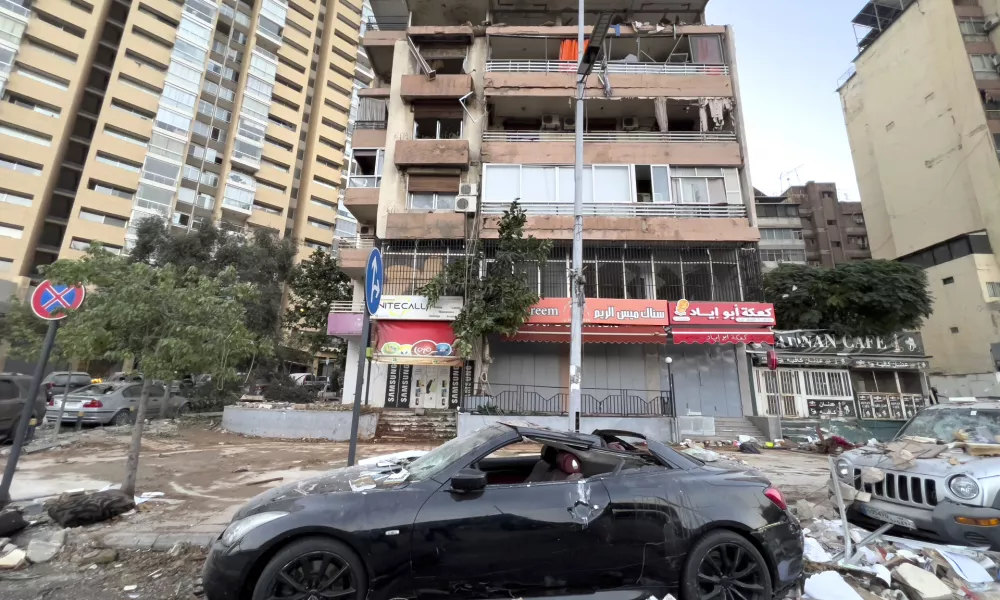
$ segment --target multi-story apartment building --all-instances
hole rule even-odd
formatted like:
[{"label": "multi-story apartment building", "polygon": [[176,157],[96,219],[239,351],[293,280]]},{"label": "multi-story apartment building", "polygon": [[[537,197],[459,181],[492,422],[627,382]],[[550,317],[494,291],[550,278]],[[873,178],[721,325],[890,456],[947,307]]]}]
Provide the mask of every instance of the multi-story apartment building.
[{"label": "multi-story apartment building", "polygon": [[859,54],[841,83],[840,91],[873,257],[920,264],[927,272],[935,308],[921,330],[931,362],[931,379],[941,394],[953,396],[1000,396],[997,373],[1000,369],[1000,270],[997,253],[1000,243],[1000,79],[996,49],[1000,38],[1000,0],[880,0],[864,4],[854,21],[859,34]]},{"label": "multi-story apartment building", "polygon": [[758,194],[755,199],[758,226],[761,234],[760,247],[761,258],[767,270],[781,263],[797,263],[828,267],[871,258],[861,202],[840,202],[835,184],[809,182],[805,185],[792,186],[779,196],[771,197]]},{"label": "multi-story apartment building", "polygon": [[[448,322],[462,298],[450,298],[435,310],[423,306],[418,291],[447,263],[465,252],[470,239],[496,240],[498,217],[517,199],[528,213],[527,232],[553,241],[553,252],[544,267],[525,265],[525,276],[543,299],[519,335],[491,341],[488,394],[498,403],[562,412],[569,372],[568,309],[573,200],[574,127],[584,127],[584,270],[587,301],[583,380],[585,413],[618,403],[614,413],[652,409],[675,388],[678,414],[696,419],[740,418],[751,402],[743,343],[770,335],[760,324],[747,327],[724,318],[698,329],[699,301],[731,312],[734,303],[761,301],[760,267],[732,31],[704,23],[705,1],[660,0],[644,3],[641,12],[622,12],[616,2],[588,2],[584,27],[588,35],[600,9],[616,11],[600,62],[587,85],[584,123],[574,122],[576,3],[549,1],[507,4],[483,0],[444,0],[434,3],[373,1],[374,14],[362,39],[376,76],[372,87],[362,89],[344,202],[364,230],[354,247],[341,250],[343,267],[360,283],[370,246],[380,244],[385,260],[385,296],[375,329],[367,403],[392,407],[457,407],[484,370],[451,353]],[[345,398],[353,402],[360,341],[355,332],[349,343]],[[668,305],[693,327],[676,327],[666,336]],[[622,311],[634,311],[633,324],[623,325]],[[616,326],[604,325],[609,314],[617,314]]]},{"label": "multi-story apartment building", "polygon": [[41,268],[59,258],[79,256],[95,240],[113,251],[127,251],[142,218],[163,218],[179,229],[210,220],[236,233],[262,227],[302,241],[302,258],[316,248],[333,249],[362,8],[348,0],[132,0],[42,0],[22,5],[15,0],[1,0],[0,13],[5,32],[0,38],[3,101],[0,105],[0,273],[4,281],[0,295],[24,294]]}]

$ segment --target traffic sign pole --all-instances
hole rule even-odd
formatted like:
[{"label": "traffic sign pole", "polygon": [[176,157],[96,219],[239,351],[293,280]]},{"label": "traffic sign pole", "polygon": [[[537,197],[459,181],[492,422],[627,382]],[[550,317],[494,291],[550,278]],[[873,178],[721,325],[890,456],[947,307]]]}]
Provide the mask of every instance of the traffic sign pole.
[{"label": "traffic sign pole", "polygon": [[377,312],[380,304],[384,279],[383,261],[380,250],[376,247],[372,249],[367,261],[365,275],[365,311],[363,317],[361,340],[363,344],[359,351],[359,358],[357,368],[348,461],[348,467],[355,464],[362,392],[368,393],[365,383],[364,367],[370,340],[371,316]]},{"label": "traffic sign pole", "polygon": [[41,382],[54,342],[59,325],[60,320],[50,320],[48,329],[30,387],[28,397],[22,410],[21,417],[18,423],[14,440],[0,484],[0,506],[5,506],[11,501],[9,492],[13,477],[24,443],[29,423],[31,419]]}]

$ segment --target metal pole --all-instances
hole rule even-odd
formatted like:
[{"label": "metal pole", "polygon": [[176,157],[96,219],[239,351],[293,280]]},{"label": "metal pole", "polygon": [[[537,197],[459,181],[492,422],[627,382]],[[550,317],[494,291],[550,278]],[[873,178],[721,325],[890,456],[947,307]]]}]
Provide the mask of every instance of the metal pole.
[{"label": "metal pole", "polygon": [[[373,361],[369,358],[367,361],[367,365],[365,383],[364,399],[364,403],[366,406],[369,405],[369,394],[370,380],[372,365]],[[367,356],[367,348],[370,343],[370,339],[369,342],[366,346],[366,358]]]},{"label": "metal pole", "polygon": [[[581,76],[577,84],[575,114],[575,163],[574,186],[574,220],[572,262],[572,290],[569,389],[569,430],[578,432],[581,406],[582,324],[585,299],[584,295],[582,266],[583,224],[583,145],[585,76]],[[584,0],[578,0],[578,60],[582,59],[584,51]]]},{"label": "metal pole", "polygon": [[360,350],[357,371],[352,419],[348,461],[348,466],[353,466],[355,462],[360,415],[361,399],[364,383],[363,373],[369,344],[371,322],[369,313],[366,309],[363,314],[363,324],[361,338],[363,344]]},{"label": "metal pole", "polygon": [[15,469],[23,447],[28,426],[31,419],[43,374],[51,352],[59,325],[59,320],[49,321],[49,326],[35,370],[27,398],[18,423],[14,440],[0,484],[0,506],[4,506],[11,501],[9,492]]}]

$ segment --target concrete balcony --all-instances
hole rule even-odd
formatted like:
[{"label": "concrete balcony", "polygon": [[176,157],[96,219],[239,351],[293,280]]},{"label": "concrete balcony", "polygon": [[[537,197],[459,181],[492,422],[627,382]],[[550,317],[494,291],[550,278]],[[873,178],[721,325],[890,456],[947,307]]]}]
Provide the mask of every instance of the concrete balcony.
[{"label": "concrete balcony", "polygon": [[353,279],[364,279],[368,256],[374,246],[375,238],[371,236],[358,236],[354,238],[334,240],[339,254],[341,270]]},{"label": "concrete balcony", "polygon": [[802,228],[802,221],[800,217],[762,217],[758,216],[758,227],[763,228],[773,227],[774,228]]},{"label": "concrete balcony", "polygon": [[472,76],[468,74],[458,74],[454,75],[437,75],[433,80],[423,75],[402,75],[400,94],[401,98],[407,101],[418,100],[445,100],[452,99],[456,100],[465,96],[473,91],[473,83]]},{"label": "concrete balcony", "polygon": [[343,201],[346,208],[356,217],[359,222],[371,224],[375,222],[377,218],[380,188],[376,187],[348,187],[345,192]]},{"label": "concrete balcony", "polygon": [[[616,96],[629,97],[730,97],[734,96],[728,65],[609,62],[608,67],[610,82]],[[493,60],[486,63],[485,86],[487,95],[494,96],[510,95],[521,96],[573,96],[575,92],[576,72],[576,61],[520,60]],[[596,76],[588,79],[586,97],[603,98],[603,87]]]},{"label": "concrete balcony", "polygon": [[401,168],[416,167],[451,167],[465,170],[469,169],[470,153],[468,140],[461,139],[451,140],[429,140],[400,140],[396,142],[394,161],[397,167]]},{"label": "concrete balcony", "polygon": [[[742,166],[743,160],[736,134],[732,132],[664,132],[611,131],[584,133],[584,160],[585,164],[671,164],[677,166],[700,166],[705,165]],[[572,164],[575,159],[574,131],[557,132],[487,131],[483,135],[483,161],[494,163],[551,164]]]}]

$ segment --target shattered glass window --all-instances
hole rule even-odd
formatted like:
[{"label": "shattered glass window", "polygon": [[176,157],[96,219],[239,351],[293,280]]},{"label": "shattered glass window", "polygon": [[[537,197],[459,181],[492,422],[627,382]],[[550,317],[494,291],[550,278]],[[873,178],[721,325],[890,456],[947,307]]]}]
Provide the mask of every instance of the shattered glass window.
[{"label": "shattered glass window", "polygon": [[936,410],[927,410],[920,413],[899,433],[899,437],[906,436],[914,436],[935,438],[944,442],[954,441],[956,432],[963,431],[968,435],[970,441],[982,443],[997,443],[996,436],[1000,435],[1000,411],[965,408],[949,408]]},{"label": "shattered glass window", "polygon": [[421,481],[432,478],[449,467],[458,459],[495,438],[506,435],[511,432],[510,428],[500,425],[480,429],[467,436],[456,438],[449,441],[414,461],[407,468],[410,474],[409,481]]}]

